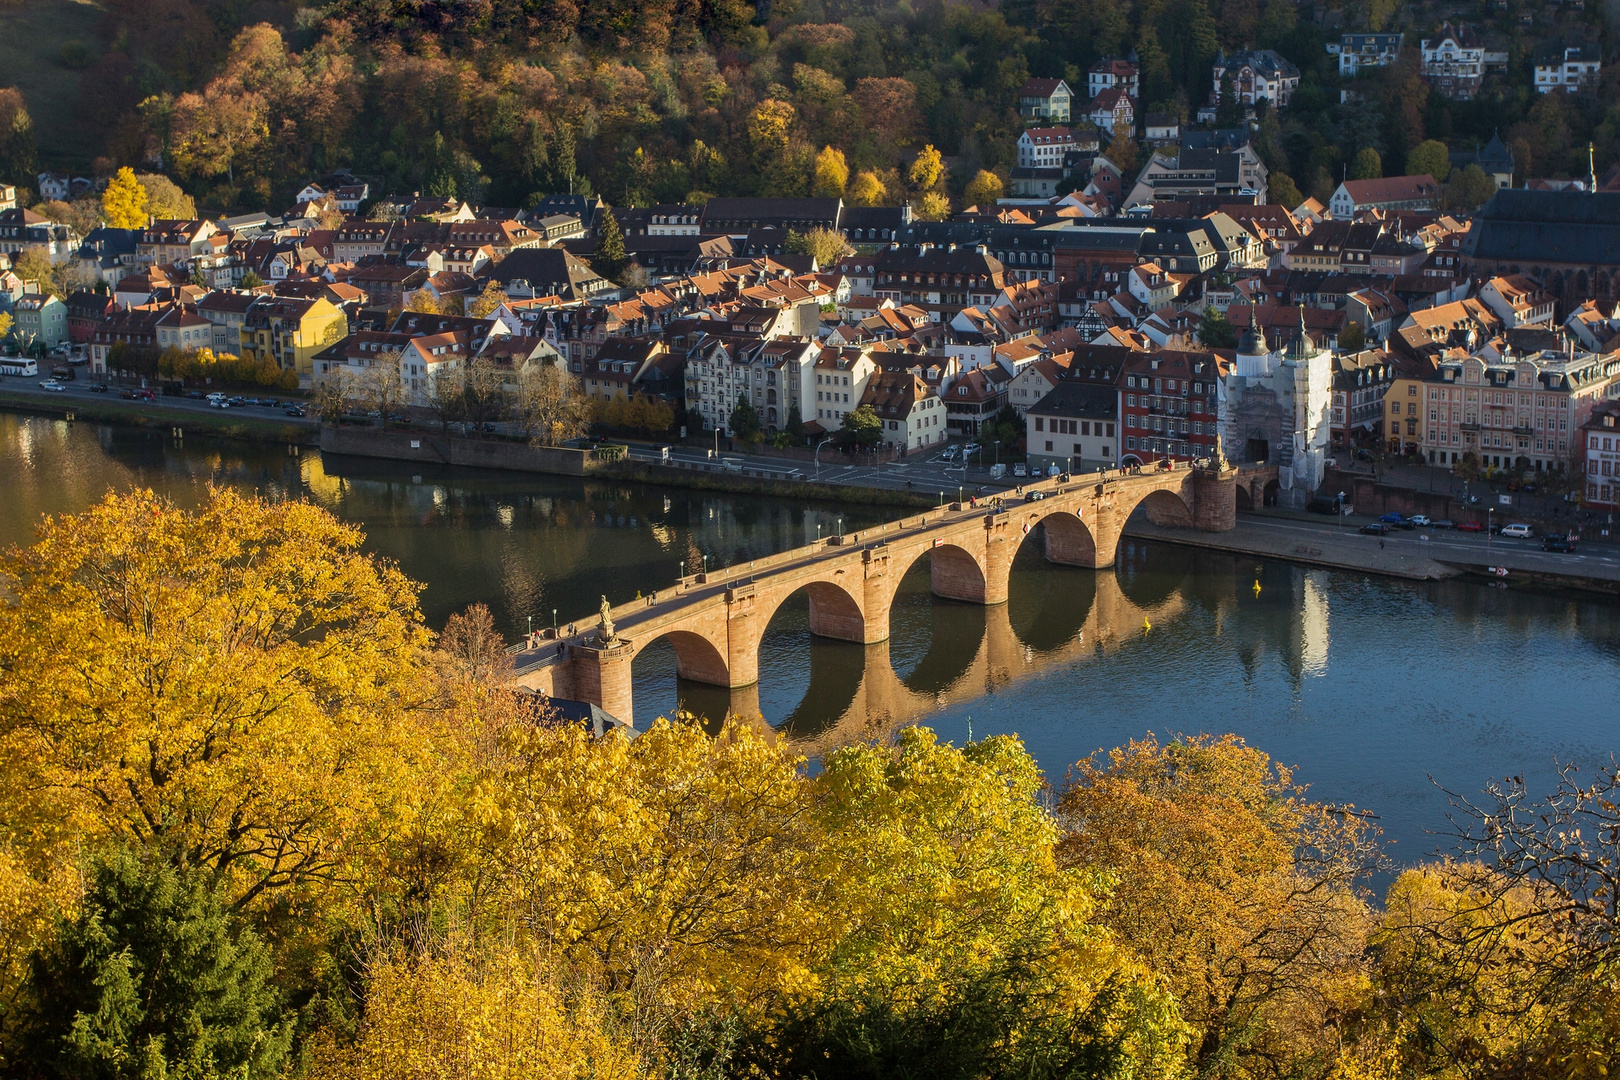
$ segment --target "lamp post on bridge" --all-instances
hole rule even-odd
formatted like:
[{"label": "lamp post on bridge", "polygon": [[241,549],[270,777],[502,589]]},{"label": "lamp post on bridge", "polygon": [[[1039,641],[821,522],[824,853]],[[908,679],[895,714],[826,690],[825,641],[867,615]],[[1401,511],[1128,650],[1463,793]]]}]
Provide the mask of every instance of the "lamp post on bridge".
[{"label": "lamp post on bridge", "polygon": [[558,613],[555,607],[552,612],[553,614],[553,639],[555,640],[558,635]]},{"label": "lamp post on bridge", "polygon": [[684,569],[685,565],[685,561],[683,558],[680,562],[680,578],[681,586],[684,587],[685,581],[684,582],[685,576]]}]

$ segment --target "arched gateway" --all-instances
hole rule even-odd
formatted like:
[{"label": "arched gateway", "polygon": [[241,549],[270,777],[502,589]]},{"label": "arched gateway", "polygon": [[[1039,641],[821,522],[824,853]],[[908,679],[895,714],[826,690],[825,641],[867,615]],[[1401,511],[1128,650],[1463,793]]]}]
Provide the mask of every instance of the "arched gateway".
[{"label": "arched gateway", "polygon": [[593,634],[517,653],[516,685],[560,697],[585,700],[626,721],[632,718],[631,669],[635,656],[653,642],[667,639],[675,649],[679,674],[686,679],[734,688],[756,684],[760,641],[779,605],[802,589],[809,596],[810,630],[819,636],[864,644],[888,640],[890,607],[906,571],[925,554],[930,558],[931,589],[937,596],[994,606],[1006,602],[1012,559],[1027,532],[1044,525],[1045,555],[1053,563],[1094,568],[1111,567],[1125,522],[1140,503],[1155,523],[1215,532],[1234,528],[1238,484],[1252,485],[1238,467],[1195,469],[1159,466],[1127,474],[1095,474],[1038,481],[1025,489],[1041,497],[1006,502],[1002,507],[958,503],[858,533],[828,539],[737,568],[690,576],[666,593],[613,607],[614,641],[604,646]]}]

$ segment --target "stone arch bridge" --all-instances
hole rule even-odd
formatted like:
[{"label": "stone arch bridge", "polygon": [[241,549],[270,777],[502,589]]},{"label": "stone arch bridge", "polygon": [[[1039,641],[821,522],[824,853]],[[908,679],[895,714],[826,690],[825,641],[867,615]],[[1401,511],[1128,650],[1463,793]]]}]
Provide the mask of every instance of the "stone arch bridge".
[{"label": "stone arch bridge", "polygon": [[907,570],[924,555],[930,556],[931,592],[947,599],[987,605],[1005,604],[1012,561],[1025,536],[1038,525],[1044,529],[1044,556],[1053,563],[1091,568],[1112,567],[1125,522],[1140,505],[1154,524],[1216,532],[1234,528],[1239,486],[1255,504],[1268,478],[1249,466],[1205,469],[1156,465],[1129,473],[1090,474],[1032,482],[1022,497],[1002,505],[955,503],[913,517],[787,551],[740,568],[686,576],[677,588],[612,608],[614,641],[603,643],[595,631],[564,642],[541,641],[537,648],[515,651],[515,685],[552,696],[587,701],[628,723],[633,718],[632,663],[654,641],[667,640],[674,649],[680,678],[735,689],[757,684],[759,645],[778,606],[801,590],[808,594],[810,630],[814,635],[868,645],[888,640],[890,608]]}]

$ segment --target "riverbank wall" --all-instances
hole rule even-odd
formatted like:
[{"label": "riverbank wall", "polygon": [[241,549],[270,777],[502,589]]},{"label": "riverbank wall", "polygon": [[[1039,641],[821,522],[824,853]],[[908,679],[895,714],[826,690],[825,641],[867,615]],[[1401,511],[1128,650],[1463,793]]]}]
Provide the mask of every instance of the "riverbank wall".
[{"label": "riverbank wall", "polygon": [[1432,556],[1406,540],[1378,547],[1376,539],[1353,532],[1284,533],[1266,528],[1266,517],[1240,514],[1236,528],[1226,533],[1206,533],[1155,525],[1142,519],[1126,524],[1123,536],[1297,563],[1327,569],[1367,573],[1420,581],[1434,581],[1463,577],[1515,588],[1566,590],[1620,597],[1620,571],[1601,568],[1612,576],[1561,571],[1544,565],[1547,557],[1538,552],[1502,549],[1492,553],[1490,565],[1469,560]]},{"label": "riverbank wall", "polygon": [[269,418],[247,417],[229,410],[213,413],[190,409],[168,408],[159,401],[155,403],[127,401],[115,397],[89,401],[82,398],[43,398],[37,395],[0,391],[0,409],[84,421],[122,424],[152,430],[170,431],[177,428],[184,432],[265,444],[313,446],[318,442],[314,425],[282,422]]},{"label": "riverbank wall", "polygon": [[718,469],[712,471],[659,465],[638,461],[620,461],[604,467],[592,476],[734,494],[756,495],[867,506],[886,505],[910,508],[934,508],[938,501],[931,495],[908,491],[851,485],[833,485],[804,480],[775,479],[765,475],[742,475]]},{"label": "riverbank wall", "polygon": [[558,447],[539,447],[517,442],[458,438],[416,431],[386,431],[378,428],[321,425],[318,447],[325,453],[411,462],[581,477],[597,473],[607,462],[590,451]]}]

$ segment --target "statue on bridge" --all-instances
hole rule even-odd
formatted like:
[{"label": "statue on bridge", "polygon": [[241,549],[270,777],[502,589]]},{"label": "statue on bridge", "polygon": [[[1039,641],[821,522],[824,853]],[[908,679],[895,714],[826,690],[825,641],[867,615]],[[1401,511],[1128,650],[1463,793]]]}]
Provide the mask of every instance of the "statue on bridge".
[{"label": "statue on bridge", "polygon": [[1214,441],[1213,448],[1209,458],[1209,467],[1213,470],[1219,472],[1229,467],[1229,463],[1224,454],[1221,436],[1217,434]]},{"label": "statue on bridge", "polygon": [[597,636],[599,648],[609,648],[618,643],[611,614],[611,606],[604,594],[601,598],[599,627]]}]

